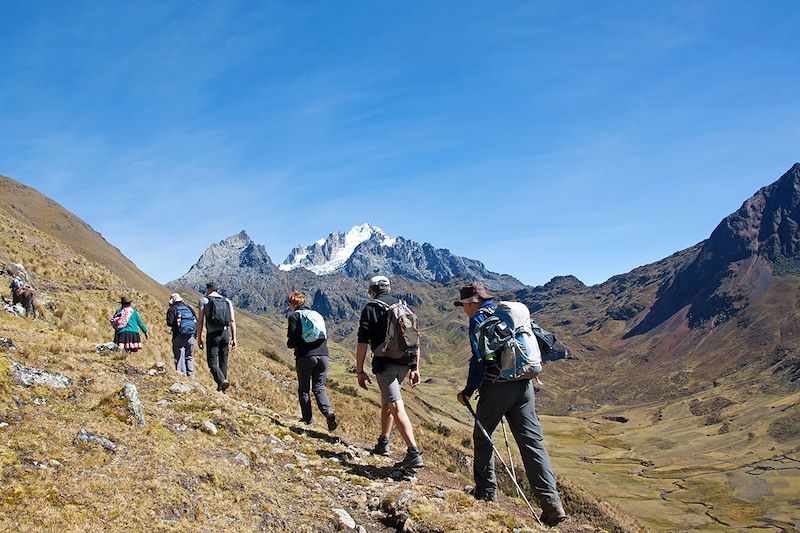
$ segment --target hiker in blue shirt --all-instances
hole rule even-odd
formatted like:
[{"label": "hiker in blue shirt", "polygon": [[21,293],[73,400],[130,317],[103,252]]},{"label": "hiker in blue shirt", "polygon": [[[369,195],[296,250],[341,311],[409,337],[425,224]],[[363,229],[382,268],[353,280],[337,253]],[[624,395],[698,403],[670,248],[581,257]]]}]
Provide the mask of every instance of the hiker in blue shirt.
[{"label": "hiker in blue shirt", "polygon": [[[544,446],[541,426],[535,411],[534,391],[530,379],[506,380],[500,376],[500,370],[497,364],[485,361],[480,355],[477,331],[480,324],[495,312],[496,306],[492,301],[493,295],[479,283],[472,283],[460,288],[460,297],[453,305],[462,307],[469,320],[469,339],[472,352],[466,386],[456,397],[464,406],[475,391],[480,392],[475,413],[490,437],[505,415],[520,452],[529,483],[543,510],[541,521],[550,526],[554,526],[567,518],[565,513],[548,454]],[[492,442],[485,437],[476,422],[473,433],[474,449],[473,473],[476,486],[474,493],[476,499],[495,500],[497,487],[494,465]]]},{"label": "hiker in blue shirt", "polygon": [[193,353],[197,323],[196,315],[193,309],[185,303],[179,293],[172,293],[169,302],[169,306],[166,316],[166,322],[172,331],[172,347],[176,371],[188,377],[194,377],[194,366]]}]

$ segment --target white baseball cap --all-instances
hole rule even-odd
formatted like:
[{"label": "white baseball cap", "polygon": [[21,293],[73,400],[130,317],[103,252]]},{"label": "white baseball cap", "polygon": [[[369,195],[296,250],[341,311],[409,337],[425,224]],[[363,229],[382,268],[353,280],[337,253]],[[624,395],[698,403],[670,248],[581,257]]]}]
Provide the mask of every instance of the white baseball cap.
[{"label": "white baseball cap", "polygon": [[386,276],[378,275],[371,278],[369,284],[370,287],[390,287],[390,282]]}]

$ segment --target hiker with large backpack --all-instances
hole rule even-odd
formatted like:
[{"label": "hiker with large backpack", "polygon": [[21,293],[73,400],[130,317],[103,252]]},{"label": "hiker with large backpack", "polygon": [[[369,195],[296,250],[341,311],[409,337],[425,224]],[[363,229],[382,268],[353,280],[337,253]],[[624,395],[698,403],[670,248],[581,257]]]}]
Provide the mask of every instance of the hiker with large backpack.
[{"label": "hiker with large backpack", "polygon": [[319,410],[326,418],[328,430],[333,431],[339,426],[324,386],[327,378],[329,367],[329,357],[327,343],[327,332],[323,317],[316,311],[305,306],[305,295],[299,292],[292,292],[289,297],[289,305],[291,312],[288,317],[287,346],[294,349],[296,370],[298,379],[298,393],[301,410],[301,421],[310,426],[313,420],[310,392],[313,392]]},{"label": "hiker with large backpack", "polygon": [[420,380],[419,367],[419,330],[417,317],[411,308],[403,301],[390,295],[390,281],[384,276],[373,276],[370,281],[368,289],[371,299],[362,311],[357,337],[356,366],[359,387],[366,389],[371,380],[364,370],[364,365],[368,346],[373,351],[372,370],[381,391],[381,432],[373,453],[388,456],[391,431],[395,422],[408,449],[403,460],[394,465],[400,468],[417,468],[425,465],[415,439],[412,425],[405,410],[401,394],[401,386],[407,375],[412,388],[416,387]]},{"label": "hiker with large backpack", "polygon": [[192,377],[194,373],[193,351],[197,329],[197,317],[193,309],[185,303],[179,293],[173,293],[169,300],[169,306],[166,316],[166,322],[172,331],[172,349],[176,371],[188,377]]},{"label": "hiker with large backpack", "polygon": [[474,493],[475,499],[496,500],[497,483],[494,468],[492,434],[504,416],[518,445],[529,483],[543,510],[541,521],[552,527],[567,519],[549,457],[543,443],[543,433],[535,408],[534,392],[531,379],[541,371],[541,356],[540,345],[532,327],[528,308],[519,302],[493,302],[493,295],[478,282],[461,287],[459,299],[453,305],[462,307],[469,320],[469,339],[472,352],[466,386],[457,395],[458,401],[471,409],[469,399],[475,391],[480,392],[475,412],[473,473],[476,486]]},{"label": "hiker with large backpack", "polygon": [[110,319],[110,322],[115,331],[114,342],[123,350],[129,353],[139,351],[142,347],[140,331],[148,338],[148,331],[137,310],[133,308],[131,299],[126,296],[122,296],[120,302],[120,308],[118,308]]},{"label": "hiker with large backpack", "polygon": [[197,344],[200,350],[204,350],[204,342],[202,336],[204,327],[206,331],[207,359],[209,369],[217,385],[217,391],[225,392],[229,387],[228,372],[228,363],[229,349],[237,347],[237,334],[233,304],[230,300],[220,294],[216,283],[210,281],[206,286],[207,296],[202,298],[199,303],[199,313],[197,325]]}]

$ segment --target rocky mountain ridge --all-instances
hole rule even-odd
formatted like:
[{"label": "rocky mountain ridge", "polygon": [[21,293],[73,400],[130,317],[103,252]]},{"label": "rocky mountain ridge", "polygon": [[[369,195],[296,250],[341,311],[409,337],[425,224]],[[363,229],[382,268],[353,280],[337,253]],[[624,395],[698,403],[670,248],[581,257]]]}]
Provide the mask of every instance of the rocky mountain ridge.
[{"label": "rocky mountain ridge", "polygon": [[328,274],[340,270],[352,255],[360,244],[369,240],[374,240],[378,246],[392,246],[395,240],[387,235],[379,228],[368,223],[359,226],[355,226],[346,232],[334,232],[329,234],[327,238],[322,238],[307,246],[300,244],[292,250],[284,262],[278,267],[282,270],[289,271],[298,268],[304,268],[320,275]]},{"label": "rocky mountain ridge", "polygon": [[507,291],[523,287],[522,283],[510,276],[489,272],[480,261],[461,257],[427,243],[420,244],[402,237],[392,238],[375,226],[366,223],[347,232],[333,233],[309,246],[297,246],[280,266],[274,264],[263,246],[255,243],[244,230],[210,246],[185,275],[167,284],[171,288],[190,288],[201,292],[208,280],[213,279],[222,286],[224,291],[238,306],[256,312],[285,309],[288,291],[301,290],[307,293],[314,303],[316,309],[335,322],[354,319],[368,299],[365,283],[370,277],[378,273],[390,276],[395,287],[403,292],[413,305],[418,298],[410,288],[418,284],[435,285],[460,283],[464,280],[481,280],[495,290]]},{"label": "rocky mountain ridge", "polygon": [[686,306],[688,323],[692,329],[708,323],[717,325],[732,318],[753,300],[768,290],[774,276],[800,275],[800,232],[797,227],[800,220],[800,164],[795,164],[777,181],[759,190],[736,211],[720,222],[694,258],[671,279],[660,288],[656,300],[645,318],[629,332],[628,337],[641,334],[659,326]]},{"label": "rocky mountain ridge", "polygon": [[[217,251],[201,259],[186,276],[169,284],[173,287],[202,288],[208,276],[220,280],[236,303],[257,312],[283,310],[289,290],[302,290],[308,294],[313,306],[331,321],[334,339],[354,344],[355,320],[366,301],[365,279],[378,272],[392,276],[395,292],[417,307],[423,323],[426,351],[432,361],[457,361],[462,355],[463,316],[451,306],[459,284],[480,278],[502,298],[513,298],[525,302],[545,328],[555,331],[576,356],[590,364],[608,356],[631,367],[629,372],[642,373],[641,382],[654,382],[651,387],[641,387],[631,380],[609,376],[615,385],[582,383],[579,388],[597,399],[622,394],[640,401],[682,394],[708,386],[718,377],[744,365],[756,364],[737,348],[727,357],[697,353],[694,346],[721,346],[743,335],[735,325],[756,322],[765,302],[761,301],[779,286],[795,284],[794,266],[798,261],[798,179],[800,165],[795,165],[776,182],[760,190],[738,210],[725,218],[705,241],[662,260],[613,277],[603,283],[588,287],[573,276],[558,276],[543,286],[529,287],[508,276],[487,272],[481,262],[452,255],[448,250],[389,236],[369,223],[352,229],[350,236],[340,233],[313,245],[327,250],[321,257],[326,261],[344,249],[333,244],[347,242],[353,253],[334,271],[320,276],[305,268],[282,270],[274,266],[265,251],[242,234],[225,244],[236,249],[235,253]],[[645,371],[643,352],[666,354],[692,354],[693,361],[685,363],[692,379],[664,383],[670,371],[666,365],[659,372]],[[797,354],[767,328],[758,342],[773,349],[781,344],[781,362],[793,376]],[[570,405],[578,395],[568,374],[563,377],[571,394],[562,395],[561,406]],[[724,341],[721,326],[727,324],[732,333]],[[772,301],[787,299],[787,294],[778,294]]]}]

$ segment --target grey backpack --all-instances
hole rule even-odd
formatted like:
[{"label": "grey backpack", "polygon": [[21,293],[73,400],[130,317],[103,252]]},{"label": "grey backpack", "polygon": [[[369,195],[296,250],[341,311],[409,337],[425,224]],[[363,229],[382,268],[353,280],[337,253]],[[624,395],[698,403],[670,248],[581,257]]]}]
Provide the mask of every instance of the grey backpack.
[{"label": "grey backpack", "polygon": [[418,319],[414,311],[402,299],[391,305],[377,299],[371,300],[387,311],[387,328],[384,342],[374,350],[375,356],[398,360],[405,357],[416,357],[419,349],[420,337]]}]

